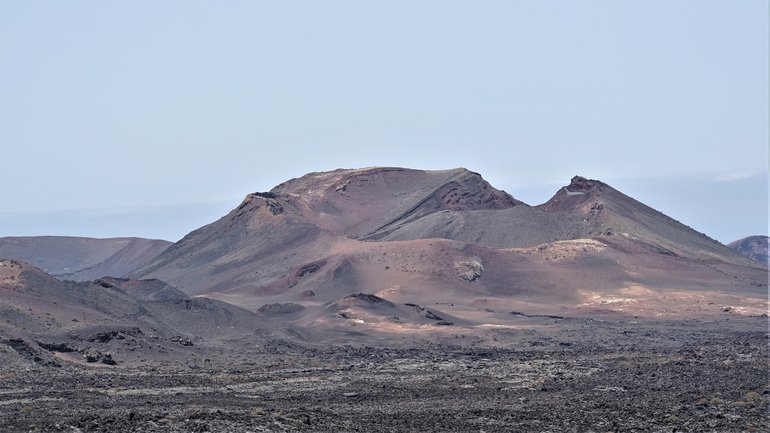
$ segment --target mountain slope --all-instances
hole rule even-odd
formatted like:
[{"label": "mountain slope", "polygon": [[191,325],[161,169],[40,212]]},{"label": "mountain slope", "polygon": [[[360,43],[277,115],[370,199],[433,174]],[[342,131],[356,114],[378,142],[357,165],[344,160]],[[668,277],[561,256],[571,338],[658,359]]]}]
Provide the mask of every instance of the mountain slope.
[{"label": "mountain slope", "polygon": [[327,173],[313,173],[280,185],[269,192],[249,194],[239,206],[221,219],[189,234],[162,254],[151,264],[134,272],[134,276],[158,278],[192,294],[213,291],[227,292],[238,289],[266,292],[282,289],[284,279],[293,287],[296,279],[312,274],[334,260],[320,260],[337,246],[344,248],[345,239],[370,235],[373,231],[384,230],[400,221],[408,221],[441,209],[495,209],[516,206],[522,204],[508,195],[491,187],[478,174],[462,169],[439,171],[424,171],[393,168],[375,168],[358,170],[338,170]]},{"label": "mountain slope", "polygon": [[40,236],[36,237],[0,237],[0,258],[14,259],[29,263],[56,277],[78,281],[86,281],[105,276],[121,277],[127,273],[150,262],[173,243],[167,241],[136,238],[113,238],[101,239],[77,237],[51,236]]},{"label": "mountain slope", "polygon": [[758,262],[768,264],[768,251],[770,242],[770,238],[767,236],[750,236],[745,238],[731,242],[728,246],[741,254]]},{"label": "mountain slope", "polygon": [[552,198],[540,207],[552,213],[573,212],[583,217],[590,235],[611,233],[620,234],[658,248],[663,252],[671,253],[681,256],[704,260],[716,260],[743,266],[754,266],[719,242],[618,191],[610,186],[598,181],[575,176],[569,186],[563,188]]}]

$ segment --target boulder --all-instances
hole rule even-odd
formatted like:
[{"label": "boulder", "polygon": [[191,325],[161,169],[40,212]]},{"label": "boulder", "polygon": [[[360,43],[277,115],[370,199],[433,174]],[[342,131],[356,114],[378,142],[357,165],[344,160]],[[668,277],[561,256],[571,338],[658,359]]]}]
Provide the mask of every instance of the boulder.
[{"label": "boulder", "polygon": [[480,258],[474,256],[474,258],[462,261],[455,265],[455,274],[460,278],[468,282],[472,282],[476,281],[482,277],[484,270],[484,268]]}]

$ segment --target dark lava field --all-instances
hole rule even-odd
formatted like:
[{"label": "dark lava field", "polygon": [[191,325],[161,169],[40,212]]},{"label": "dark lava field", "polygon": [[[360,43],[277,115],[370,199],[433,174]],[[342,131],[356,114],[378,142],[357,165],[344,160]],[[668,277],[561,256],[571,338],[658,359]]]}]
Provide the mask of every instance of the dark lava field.
[{"label": "dark lava field", "polygon": [[[4,363],[0,369],[0,425],[5,432],[762,432],[770,429],[768,371],[767,317],[733,317],[717,319],[657,322],[612,321],[602,322],[585,319],[555,319],[541,327],[524,330],[492,329],[479,339],[447,336],[436,342],[414,340],[385,347],[363,343],[351,345],[296,344],[286,340],[271,340],[260,344],[241,341],[213,346],[165,346],[155,352],[146,349],[133,361],[116,358],[117,364],[69,362],[58,353],[30,347],[33,363]],[[0,359],[9,359],[10,350],[3,350]]]}]

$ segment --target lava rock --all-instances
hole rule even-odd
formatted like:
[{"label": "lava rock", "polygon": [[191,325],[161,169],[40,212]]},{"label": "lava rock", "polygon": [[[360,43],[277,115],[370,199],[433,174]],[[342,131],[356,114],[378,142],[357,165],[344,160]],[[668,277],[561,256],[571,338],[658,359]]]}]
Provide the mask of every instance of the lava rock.
[{"label": "lava rock", "polygon": [[272,304],[266,304],[259,308],[257,312],[268,314],[289,314],[298,312],[304,310],[305,308],[303,305],[294,303],[274,303]]},{"label": "lava rock", "polygon": [[84,359],[89,363],[100,362],[107,365],[117,365],[110,352],[102,352],[93,348],[89,348],[85,350],[83,355]]},{"label": "lava rock", "polygon": [[479,280],[482,276],[484,272],[484,268],[480,258],[475,257],[471,259],[460,262],[455,265],[455,272],[458,277],[468,282],[473,282]]},{"label": "lava rock", "polygon": [[170,340],[183,346],[192,346],[194,345],[191,339],[185,337],[179,336],[172,336]]},{"label": "lava rock", "polygon": [[71,346],[65,342],[59,343],[49,343],[38,341],[36,341],[39,346],[49,351],[53,352],[57,352],[66,353],[78,351],[78,349]]}]

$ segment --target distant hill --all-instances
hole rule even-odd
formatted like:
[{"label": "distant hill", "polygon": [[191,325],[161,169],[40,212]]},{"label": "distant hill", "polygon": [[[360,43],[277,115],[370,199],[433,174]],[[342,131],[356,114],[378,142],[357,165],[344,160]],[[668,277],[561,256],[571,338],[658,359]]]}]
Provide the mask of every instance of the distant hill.
[{"label": "distant hill", "polygon": [[139,238],[113,238],[101,239],[78,237],[52,236],[36,236],[32,237],[0,237],[0,258],[20,260],[39,268],[56,278],[80,281],[91,280],[105,276],[121,277],[139,267],[144,266],[169,247],[173,243],[163,240],[154,240]]},{"label": "distant hill", "polygon": [[768,263],[768,244],[770,240],[769,236],[751,236],[734,241],[728,244],[728,246],[743,255],[761,263]]}]

